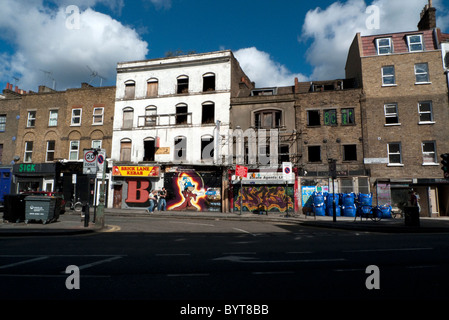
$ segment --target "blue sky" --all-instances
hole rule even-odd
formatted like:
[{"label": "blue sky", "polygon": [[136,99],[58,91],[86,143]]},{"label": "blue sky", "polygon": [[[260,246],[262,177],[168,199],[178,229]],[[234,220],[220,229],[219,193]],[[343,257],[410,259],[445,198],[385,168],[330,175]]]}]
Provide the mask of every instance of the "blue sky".
[{"label": "blue sky", "polygon": [[[419,15],[427,0],[357,0],[335,1],[328,0],[308,1],[280,0],[133,0],[1,0],[2,6],[0,13],[0,88],[6,88],[6,82],[15,83],[22,89],[37,91],[39,85],[52,86],[55,79],[57,90],[80,87],[81,82],[90,82],[94,85],[100,85],[99,77],[92,79],[90,70],[94,70],[106,78],[102,85],[115,85],[115,69],[117,62],[165,57],[168,51],[194,51],[200,53],[228,49],[233,51],[245,71],[258,86],[293,85],[295,76],[302,80],[326,80],[344,77],[344,64],[349,46],[356,33],[369,34],[416,30]],[[438,26],[445,32],[449,32],[449,0],[433,0],[434,5],[437,9]],[[367,28],[366,21],[372,16],[365,11],[370,5],[379,8],[379,24],[373,28]],[[75,20],[76,11],[67,11],[68,6],[75,6],[79,11],[79,19]]]}]

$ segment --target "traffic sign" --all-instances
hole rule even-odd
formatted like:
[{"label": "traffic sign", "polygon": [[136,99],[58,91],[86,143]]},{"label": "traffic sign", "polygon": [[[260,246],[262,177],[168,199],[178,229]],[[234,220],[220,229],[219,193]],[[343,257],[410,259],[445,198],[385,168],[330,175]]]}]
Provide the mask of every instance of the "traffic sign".
[{"label": "traffic sign", "polygon": [[248,168],[243,166],[237,165],[236,166],[236,172],[235,170],[236,176],[247,178]]},{"label": "traffic sign", "polygon": [[83,166],[83,173],[86,174],[96,174],[97,170],[97,152],[94,150],[90,149],[86,149],[85,151],[84,149]]},{"label": "traffic sign", "polygon": [[282,163],[283,173],[283,179],[286,180],[292,180],[293,178],[292,167],[292,163],[290,162],[284,162]]}]

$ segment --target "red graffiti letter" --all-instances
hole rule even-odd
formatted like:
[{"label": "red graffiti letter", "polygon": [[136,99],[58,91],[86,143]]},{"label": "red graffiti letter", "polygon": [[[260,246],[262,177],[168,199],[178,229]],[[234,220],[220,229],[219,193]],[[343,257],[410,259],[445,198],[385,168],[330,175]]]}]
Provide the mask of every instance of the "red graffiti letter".
[{"label": "red graffiti letter", "polygon": [[[148,190],[149,185],[150,187],[150,182],[146,180],[139,180],[141,181],[133,180],[128,180],[128,191],[127,198],[124,202],[131,203],[144,203],[148,201],[149,192]],[[140,186],[138,189],[138,184],[140,181]]]}]

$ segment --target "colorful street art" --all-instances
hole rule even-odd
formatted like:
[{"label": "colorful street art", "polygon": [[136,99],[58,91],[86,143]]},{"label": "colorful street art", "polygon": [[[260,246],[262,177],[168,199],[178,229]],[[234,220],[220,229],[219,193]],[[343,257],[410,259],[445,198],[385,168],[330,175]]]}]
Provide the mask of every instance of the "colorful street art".
[{"label": "colorful street art", "polygon": [[243,204],[242,211],[257,212],[261,210],[271,212],[286,212],[288,202],[288,210],[292,212],[294,208],[293,197],[293,189],[289,186],[286,195],[285,186],[270,186],[262,185],[260,186],[245,186],[239,189],[234,195],[234,211],[240,211],[241,196],[243,195]]},{"label": "colorful street art", "polygon": [[172,196],[167,201],[167,210],[182,211],[221,211],[221,183],[220,176],[217,176],[206,173],[199,173],[193,170],[184,172],[168,173],[165,174],[165,184],[167,189]]}]

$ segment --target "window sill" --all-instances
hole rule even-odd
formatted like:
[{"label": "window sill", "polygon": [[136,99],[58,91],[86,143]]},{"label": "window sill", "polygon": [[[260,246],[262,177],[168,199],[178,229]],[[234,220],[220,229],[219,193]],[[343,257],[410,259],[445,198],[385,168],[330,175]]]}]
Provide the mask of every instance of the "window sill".
[{"label": "window sill", "polygon": [[433,83],[431,82],[415,82],[415,85],[430,85]]},{"label": "window sill", "polygon": [[423,163],[422,166],[438,166],[441,164],[437,163]]},{"label": "window sill", "polygon": [[397,84],[382,84],[382,87],[397,87]]},{"label": "window sill", "polygon": [[397,164],[391,163],[393,164],[388,164],[387,167],[404,167],[404,164]]},{"label": "window sill", "polygon": [[401,126],[401,123],[394,123],[392,124],[387,124],[383,125],[386,127],[393,126]]},{"label": "window sill", "polygon": [[435,121],[421,121],[417,123],[420,125],[428,125],[435,124]]}]

